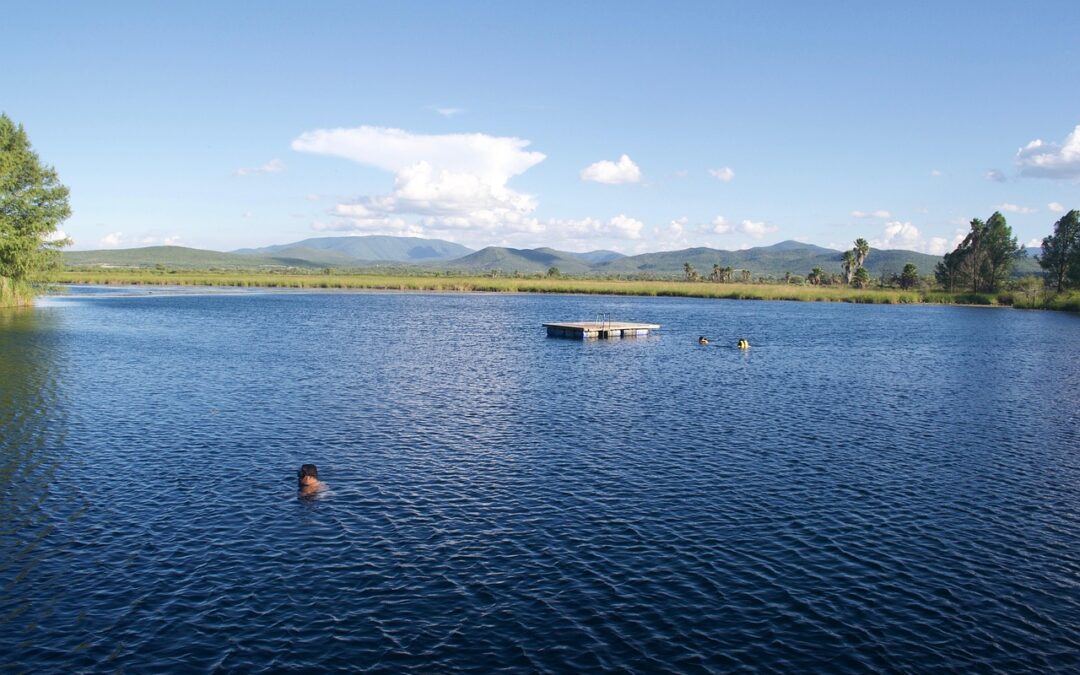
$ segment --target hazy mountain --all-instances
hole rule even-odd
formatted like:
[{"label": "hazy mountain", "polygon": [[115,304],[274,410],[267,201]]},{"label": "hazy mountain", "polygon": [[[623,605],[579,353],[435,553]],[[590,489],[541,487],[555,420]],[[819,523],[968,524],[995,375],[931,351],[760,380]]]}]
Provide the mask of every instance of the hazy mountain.
[{"label": "hazy mountain", "polygon": [[261,267],[315,267],[308,261],[284,257],[252,256],[175,246],[155,246],[131,249],[118,249],[87,251],[63,251],[64,264],[68,266],[95,266],[152,267],[159,265],[176,269],[249,269]]},{"label": "hazy mountain", "polygon": [[[830,273],[841,272],[841,251],[793,241],[736,251],[726,251],[703,247],[628,256],[602,250],[578,254],[549,248],[523,249],[488,247],[476,252],[448,241],[416,239],[410,237],[319,237],[294,243],[226,253],[175,246],[64,252],[64,260],[68,266],[96,266],[153,267],[157,265],[180,269],[252,269],[274,267],[335,268],[417,267],[434,270],[538,274],[555,267],[567,275],[589,275],[682,277],[687,261],[706,277],[715,265],[750,270],[753,276],[783,277],[786,272],[804,276],[817,266]],[[915,263],[921,275],[931,274],[941,257],[911,251],[872,249],[865,265],[873,278],[900,272],[906,263]],[[1014,275],[1042,273],[1034,257],[1040,249],[1028,249],[1029,254],[1015,262]]]},{"label": "hazy mountain", "polygon": [[[684,263],[690,262],[703,276],[709,274],[714,264],[739,270],[748,268],[754,276],[768,276],[781,277],[788,272],[804,276],[817,266],[828,272],[839,273],[841,269],[841,251],[789,240],[774,245],[735,251],[727,251],[702,247],[624,257],[596,267],[597,272],[615,274],[653,274],[659,276],[682,275]],[[871,249],[865,265],[871,275],[899,273],[907,262],[914,263],[923,274],[931,273],[940,257],[908,251]]]},{"label": "hazy mountain", "polygon": [[596,250],[588,252],[578,253],[568,252],[565,254],[580,260],[592,264],[597,264],[604,263],[626,257],[624,254],[614,251],[608,250]]},{"label": "hazy mountain", "polygon": [[445,240],[373,235],[365,236],[325,237],[313,238],[286,244],[256,248],[239,249],[233,252],[242,255],[249,255],[298,258],[331,266],[343,266],[365,262],[388,262],[423,263],[456,259],[472,253],[472,249]]},{"label": "hazy mountain", "polygon": [[573,274],[584,274],[589,272],[593,266],[571,254],[548,248],[528,249],[517,249],[501,247],[489,247],[455,260],[437,264],[440,269],[489,271],[532,273],[545,273],[552,267],[557,267],[562,273]]}]

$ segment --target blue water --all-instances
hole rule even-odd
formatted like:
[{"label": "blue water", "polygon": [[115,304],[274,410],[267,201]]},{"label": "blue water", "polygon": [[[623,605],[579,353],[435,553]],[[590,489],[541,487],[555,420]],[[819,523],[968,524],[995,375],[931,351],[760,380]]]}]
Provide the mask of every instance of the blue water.
[{"label": "blue water", "polygon": [[[248,671],[320,669],[399,671],[807,671],[928,670],[1076,671],[1080,657],[1080,316],[990,309],[559,296],[340,293],[149,294],[83,291],[0,317],[0,667],[39,671]],[[544,337],[544,320],[591,320],[598,313],[664,325],[650,338],[581,343]],[[297,498],[295,469],[314,461],[329,489],[314,500]],[[741,336],[753,343],[749,353],[731,348]]]}]

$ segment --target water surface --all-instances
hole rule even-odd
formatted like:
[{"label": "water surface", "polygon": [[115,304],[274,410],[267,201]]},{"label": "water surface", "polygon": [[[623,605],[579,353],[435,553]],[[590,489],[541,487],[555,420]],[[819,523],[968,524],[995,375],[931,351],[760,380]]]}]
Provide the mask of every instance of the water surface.
[{"label": "water surface", "polygon": [[[349,293],[170,294],[108,291],[47,300],[34,310],[0,313],[0,660],[28,670],[235,671],[319,668],[383,671],[641,671],[986,669],[1041,672],[1080,669],[1080,318],[1069,314],[959,308],[558,296]],[[650,338],[586,343],[544,338],[540,322],[591,319],[598,313],[664,325]],[[331,490],[315,501],[296,498],[295,469],[314,461]],[[741,336],[754,345],[746,354],[732,347]]]}]

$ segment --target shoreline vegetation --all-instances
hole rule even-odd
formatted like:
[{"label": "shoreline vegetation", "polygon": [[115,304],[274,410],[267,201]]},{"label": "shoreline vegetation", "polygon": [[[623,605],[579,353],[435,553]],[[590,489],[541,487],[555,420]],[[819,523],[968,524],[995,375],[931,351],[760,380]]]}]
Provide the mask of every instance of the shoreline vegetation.
[{"label": "shoreline vegetation", "polygon": [[713,299],[775,300],[872,304],[927,304],[995,306],[1080,312],[1080,291],[1054,293],[1044,290],[1008,290],[991,293],[953,292],[919,289],[863,288],[840,286],[669,280],[626,280],[567,277],[525,277],[466,275],[396,275],[339,273],[215,272],[210,271],[88,270],[65,269],[42,277],[41,282],[51,284],[150,285],[205,286],[325,290],[373,290],[574,294],[686,297]]},{"label": "shoreline vegetation", "polygon": [[7,277],[0,276],[0,308],[17,307],[27,307],[32,305],[36,294],[35,289],[32,285],[25,282],[13,280]]}]

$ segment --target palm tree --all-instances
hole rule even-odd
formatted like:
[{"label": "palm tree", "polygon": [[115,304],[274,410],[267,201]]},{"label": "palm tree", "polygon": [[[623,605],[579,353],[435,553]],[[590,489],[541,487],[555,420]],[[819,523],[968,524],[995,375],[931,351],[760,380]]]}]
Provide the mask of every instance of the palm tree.
[{"label": "palm tree", "polygon": [[856,271],[858,268],[856,256],[853,250],[844,251],[842,258],[842,267],[845,277],[846,283],[850,284]]},{"label": "palm tree", "polygon": [[867,241],[862,238],[855,239],[855,246],[854,251],[858,267],[863,267],[870,251],[870,247]]}]

